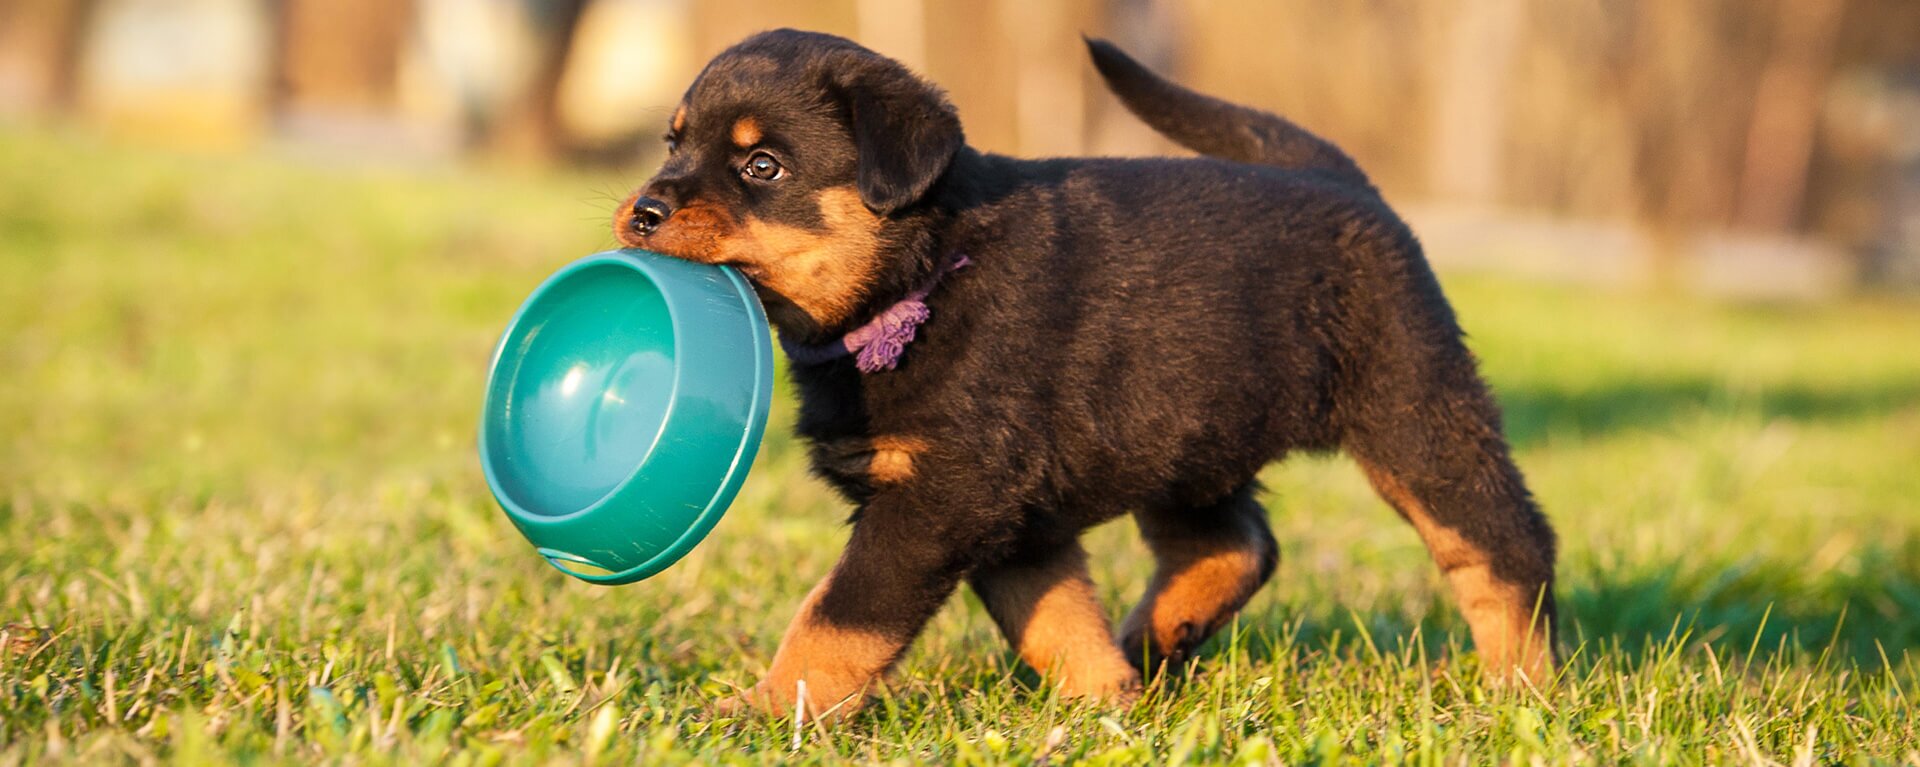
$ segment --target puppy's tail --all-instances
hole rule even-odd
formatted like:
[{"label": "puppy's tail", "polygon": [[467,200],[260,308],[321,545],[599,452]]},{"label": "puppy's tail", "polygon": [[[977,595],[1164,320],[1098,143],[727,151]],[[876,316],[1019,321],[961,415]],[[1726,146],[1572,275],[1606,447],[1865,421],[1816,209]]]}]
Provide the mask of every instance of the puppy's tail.
[{"label": "puppy's tail", "polygon": [[1290,169],[1322,171],[1344,181],[1371,188],[1369,180],[1354,161],[1334,145],[1282,117],[1201,94],[1164,79],[1104,39],[1085,38],[1094,64],[1108,85],[1130,111],[1162,135],[1201,154],[1242,162]]}]

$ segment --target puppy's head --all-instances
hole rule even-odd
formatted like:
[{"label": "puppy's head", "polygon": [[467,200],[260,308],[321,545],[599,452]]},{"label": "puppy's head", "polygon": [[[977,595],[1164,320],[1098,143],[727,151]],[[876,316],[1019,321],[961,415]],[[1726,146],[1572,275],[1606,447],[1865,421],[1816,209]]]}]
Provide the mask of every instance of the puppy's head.
[{"label": "puppy's head", "polygon": [[876,292],[900,277],[924,198],[965,142],[956,113],[939,91],[897,63],[840,37],[778,29],[751,37],[717,56],[700,74],[672,115],[666,136],[668,156],[659,172],[615,212],[614,231],[620,243],[694,261],[736,266],[751,279],[766,300],[770,318],[785,331],[809,338],[843,327]]}]

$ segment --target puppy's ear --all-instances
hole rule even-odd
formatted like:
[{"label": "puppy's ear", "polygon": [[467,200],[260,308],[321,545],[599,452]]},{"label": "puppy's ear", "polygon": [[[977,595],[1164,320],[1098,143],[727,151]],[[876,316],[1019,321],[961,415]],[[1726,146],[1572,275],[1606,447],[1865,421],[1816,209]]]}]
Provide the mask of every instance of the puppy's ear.
[{"label": "puppy's ear", "polygon": [[965,141],[958,115],[940,90],[927,83],[896,62],[865,50],[843,59],[834,76],[848,111],[851,130],[857,151],[857,187],[867,208],[884,217],[918,202],[945,171]]}]

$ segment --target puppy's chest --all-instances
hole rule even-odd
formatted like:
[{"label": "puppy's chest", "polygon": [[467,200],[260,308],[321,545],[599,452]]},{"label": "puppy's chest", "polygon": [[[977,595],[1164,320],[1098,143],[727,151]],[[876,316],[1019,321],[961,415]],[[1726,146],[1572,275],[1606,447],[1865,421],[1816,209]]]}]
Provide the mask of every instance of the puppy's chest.
[{"label": "puppy's chest", "polygon": [[872,411],[865,399],[841,387],[816,387],[803,384],[801,388],[802,410],[797,432],[809,444],[809,456],[814,470],[854,502],[862,502],[878,489],[911,481],[922,475],[930,442],[926,436],[902,425],[897,413]]},{"label": "puppy's chest", "polygon": [[906,434],[887,434],[870,436],[847,436],[810,441],[810,457],[816,471],[854,501],[863,501],[879,488],[911,481],[918,477],[928,445],[924,439]]}]

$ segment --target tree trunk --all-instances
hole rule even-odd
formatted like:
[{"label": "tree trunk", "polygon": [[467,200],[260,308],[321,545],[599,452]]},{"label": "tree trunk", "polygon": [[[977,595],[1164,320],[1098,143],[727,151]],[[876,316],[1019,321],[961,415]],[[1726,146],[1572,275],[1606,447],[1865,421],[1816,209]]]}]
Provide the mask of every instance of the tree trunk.
[{"label": "tree trunk", "polygon": [[82,89],[82,72],[99,0],[0,0],[0,76],[7,79],[8,91],[18,94],[22,107],[59,113],[69,113],[79,105]]},{"label": "tree trunk", "polygon": [[548,0],[529,4],[536,38],[534,69],[520,94],[508,103],[505,113],[498,118],[488,144],[496,151],[513,157],[542,160],[566,156],[576,148],[559,111],[559,94],[571,55],[576,32],[589,0]]},{"label": "tree trunk", "polygon": [[1835,47],[1846,3],[1842,0],[1783,0],[1777,8],[1774,45],[1761,74],[1747,140],[1735,216],[1738,226],[1769,232],[1791,232],[1800,221],[1817,120],[1834,59]]},{"label": "tree trunk", "polygon": [[415,17],[412,0],[276,0],[273,11],[275,54],[271,87],[274,106],[320,111],[357,112],[380,112],[391,108],[396,97],[402,56]]}]

